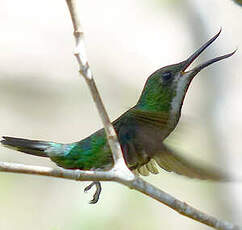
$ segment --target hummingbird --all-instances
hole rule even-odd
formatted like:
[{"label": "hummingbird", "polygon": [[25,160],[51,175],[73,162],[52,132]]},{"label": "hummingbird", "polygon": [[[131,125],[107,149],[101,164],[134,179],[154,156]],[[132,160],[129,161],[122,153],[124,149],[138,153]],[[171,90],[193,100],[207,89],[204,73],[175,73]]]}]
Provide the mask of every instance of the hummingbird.
[{"label": "hummingbird", "polygon": [[[181,114],[181,110],[185,96],[191,82],[198,73],[206,67],[214,63],[232,56],[235,52],[214,58],[199,65],[190,70],[186,71],[193,61],[208,47],[214,42],[221,32],[221,29],[217,34],[204,44],[200,48],[184,61],[158,69],[148,77],[140,97],[136,105],[131,108],[114,121],[112,123],[117,134],[122,150],[125,161],[129,169],[135,173],[146,177],[150,173],[155,174],[159,173],[157,165],[166,171],[171,172],[192,178],[218,180],[223,179],[223,175],[212,169],[195,164],[181,156],[165,144],[164,141],[177,126]],[[6,136],[3,136],[1,142],[5,147],[12,148],[18,151],[40,157],[48,157],[59,166],[66,169],[95,170],[108,170],[113,166],[114,162],[112,157],[112,153],[108,144],[104,129],[100,129],[91,135],[77,142],[66,144],[49,141],[31,140]]]}]

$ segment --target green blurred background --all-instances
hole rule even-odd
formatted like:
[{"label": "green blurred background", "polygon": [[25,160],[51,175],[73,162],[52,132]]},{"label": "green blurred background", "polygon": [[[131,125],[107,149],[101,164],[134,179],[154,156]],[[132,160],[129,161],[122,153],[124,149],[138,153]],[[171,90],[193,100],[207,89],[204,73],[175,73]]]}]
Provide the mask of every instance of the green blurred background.
[{"label": "green blurred background", "polygon": [[[239,49],[233,57],[210,67],[198,75],[191,85],[183,107],[183,115],[179,126],[168,142],[185,155],[225,169],[239,175],[242,162],[241,140],[242,124],[242,54],[242,8],[230,0],[157,0],[89,1],[79,0],[82,24],[86,35],[86,42],[89,61],[99,89],[111,118],[115,119],[122,113],[135,104],[147,77],[158,68],[184,60],[198,47],[216,33],[222,27],[223,31],[220,37],[210,49],[199,59],[199,63],[210,58]],[[72,35],[72,27],[65,1],[39,1],[23,0],[21,1],[1,1],[0,6],[0,29],[0,135],[67,142],[77,141],[87,136],[102,126],[84,80],[79,78],[77,71],[77,65],[73,55],[74,41]],[[104,183],[100,201],[96,206],[87,204],[92,196],[92,191],[84,195],[83,190],[88,183],[78,183],[73,181],[35,176],[0,173],[0,229],[9,230],[33,230],[125,229],[194,229],[210,229],[178,214],[169,208],[139,193],[114,183]],[[242,183],[217,183],[193,180],[161,171],[160,175],[144,178],[167,192],[199,209],[217,217],[241,224],[242,198]],[[4,161],[55,167],[49,160],[26,155],[1,147],[0,161]]]}]

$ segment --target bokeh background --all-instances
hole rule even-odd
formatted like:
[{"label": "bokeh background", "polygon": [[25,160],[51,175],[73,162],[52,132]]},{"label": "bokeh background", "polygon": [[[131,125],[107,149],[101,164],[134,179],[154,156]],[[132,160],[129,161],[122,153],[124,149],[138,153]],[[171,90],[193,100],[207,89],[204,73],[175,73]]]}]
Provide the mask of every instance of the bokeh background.
[{"label": "bokeh background", "polygon": [[[208,68],[198,75],[191,85],[184,104],[181,121],[176,131],[169,139],[169,144],[188,157],[225,169],[236,175],[241,175],[242,156],[241,145],[242,119],[242,26],[242,8],[230,0],[158,0],[88,1],[80,0],[81,21],[86,35],[86,44],[89,61],[99,89],[111,118],[114,119],[136,103],[146,79],[151,73],[160,67],[182,61],[218,31],[221,26],[223,30],[219,39],[201,56],[196,64],[213,57],[230,52],[237,48],[237,52],[233,57]],[[49,140],[66,143],[79,140],[89,135],[102,126],[84,80],[79,78],[77,71],[77,65],[73,55],[74,41],[72,35],[72,27],[65,1],[39,1],[23,0],[21,1],[1,1],[0,6],[0,135]],[[103,190],[99,203],[95,205],[87,204],[92,196],[92,191],[84,195],[83,190],[88,183],[80,183],[66,180],[35,176],[5,173],[0,173],[0,229],[9,230],[33,230],[126,229],[208,229],[210,228],[180,215],[169,208],[139,193],[114,183],[103,183]],[[201,210],[219,218],[231,221],[242,225],[241,215],[242,211],[242,183],[215,183],[189,179],[162,171],[160,175],[145,178],[167,192]],[[10,150],[1,147],[0,161],[4,161],[55,167],[49,160],[27,155]]]}]

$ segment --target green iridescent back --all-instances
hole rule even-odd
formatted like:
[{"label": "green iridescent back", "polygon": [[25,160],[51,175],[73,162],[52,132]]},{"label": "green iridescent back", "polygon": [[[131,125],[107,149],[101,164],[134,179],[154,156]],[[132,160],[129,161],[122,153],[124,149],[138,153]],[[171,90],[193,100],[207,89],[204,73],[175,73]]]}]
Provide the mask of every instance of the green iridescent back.
[{"label": "green iridescent back", "polygon": [[112,167],[113,161],[111,152],[107,142],[106,136],[103,129],[101,129],[90,136],[86,138],[79,142],[73,143],[73,147],[70,150],[65,156],[51,157],[52,160],[58,165],[64,168],[72,169],[76,168],[84,170],[89,170],[93,168],[98,168],[103,169]]}]

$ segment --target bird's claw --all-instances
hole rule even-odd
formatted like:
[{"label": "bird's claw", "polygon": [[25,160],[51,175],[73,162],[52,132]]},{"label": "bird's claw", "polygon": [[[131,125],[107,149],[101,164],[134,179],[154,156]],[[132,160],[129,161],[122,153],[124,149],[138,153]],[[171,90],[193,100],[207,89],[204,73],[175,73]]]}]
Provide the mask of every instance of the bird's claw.
[{"label": "bird's claw", "polygon": [[90,190],[94,185],[96,186],[96,190],[93,196],[93,198],[90,202],[89,200],[89,204],[94,204],[98,202],[101,192],[102,188],[101,187],[101,183],[99,181],[95,181],[93,182],[86,187],[85,186],[84,192],[86,192]]}]

